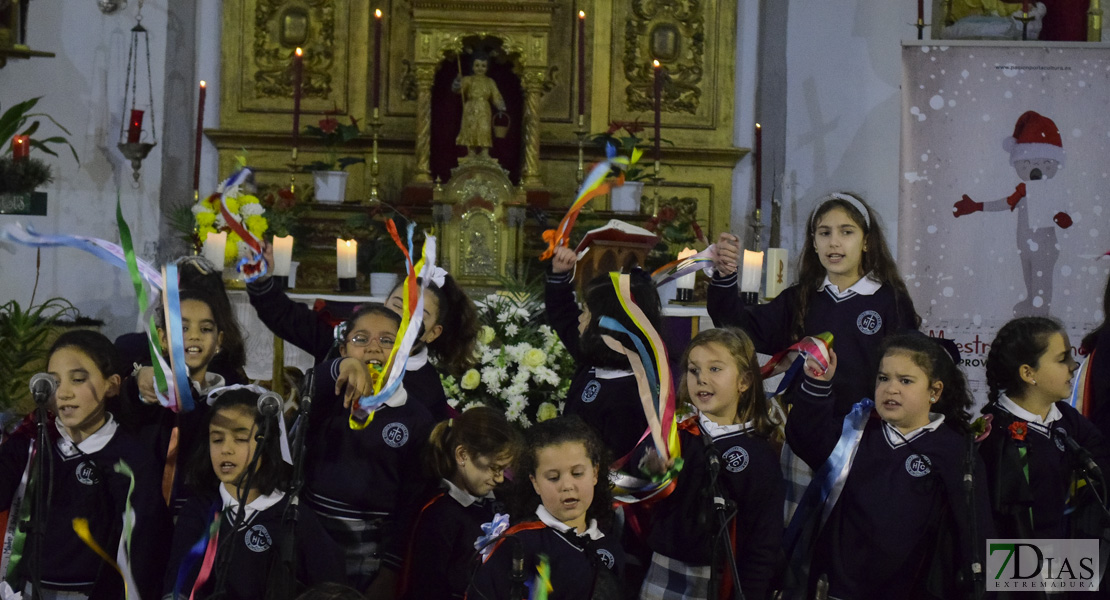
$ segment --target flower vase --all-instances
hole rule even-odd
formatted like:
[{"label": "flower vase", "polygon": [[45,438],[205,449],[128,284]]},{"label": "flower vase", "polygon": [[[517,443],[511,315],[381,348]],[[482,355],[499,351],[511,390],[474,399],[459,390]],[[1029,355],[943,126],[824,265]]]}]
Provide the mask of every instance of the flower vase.
[{"label": "flower vase", "polygon": [[640,213],[641,199],[643,192],[644,183],[636,181],[626,181],[623,185],[612,188],[610,192],[610,210],[615,212],[634,213]]},{"label": "flower vase", "polygon": [[348,175],[347,171],[314,171],[313,176],[314,180],[316,201],[322,203],[342,203],[345,199],[345,193]]}]

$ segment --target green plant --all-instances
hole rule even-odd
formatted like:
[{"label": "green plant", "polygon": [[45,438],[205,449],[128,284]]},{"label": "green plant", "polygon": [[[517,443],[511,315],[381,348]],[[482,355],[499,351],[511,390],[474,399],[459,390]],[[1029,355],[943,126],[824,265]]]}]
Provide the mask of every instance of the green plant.
[{"label": "green plant", "polygon": [[[356,239],[359,243],[357,265],[359,271],[369,273],[399,273],[404,267],[404,256],[388,232],[388,222],[393,221],[402,239],[405,239],[404,231],[409,218],[384,203],[367,213],[357,215],[347,220],[343,229],[343,237]],[[419,231],[414,238],[414,262],[419,259],[420,248],[423,241],[421,235]]]},{"label": "green plant", "polygon": [[21,194],[31,192],[40,186],[53,181],[53,177],[50,166],[43,161],[33,158],[27,158],[17,161],[5,156],[0,158],[0,193],[10,193]]},{"label": "green plant", "polygon": [[70,302],[62,298],[51,298],[41,304],[24,309],[14,299],[0,306],[0,410],[24,413],[31,409],[28,385],[29,378],[36,372],[44,370],[48,346],[52,341],[52,335],[60,321],[80,318],[78,311]]},{"label": "green plant", "polygon": [[32,148],[36,148],[52,156],[58,156],[56,152],[51,149],[50,145],[63,144],[68,147],[75,161],[80,165],[80,161],[72,144],[64,136],[56,136],[40,139],[33,137],[41,125],[40,117],[47,119],[60,129],[67,135],[73,135],[48,114],[30,112],[42,97],[38,97],[10,106],[0,117],[0,143],[11,140],[17,135],[23,135],[32,136],[29,141]]},{"label": "green plant", "polygon": [[343,170],[353,164],[366,162],[364,158],[350,156],[338,157],[338,147],[355,139],[360,135],[357,119],[350,117],[351,124],[342,124],[334,117],[339,111],[328,111],[317,127],[310,125],[305,127],[305,133],[320,138],[327,148],[327,161],[315,161],[305,166],[303,171],[330,171]]},{"label": "green plant", "polygon": [[[611,146],[620,154],[631,157],[636,148],[644,150],[650,147],[654,138],[643,138],[638,135],[645,130],[645,126],[638,119],[633,121],[613,121],[605,132],[591,135],[590,141],[605,152],[607,146]],[[625,170],[625,181],[642,181],[650,178],[650,171],[644,167],[645,161],[641,159],[638,163]],[[660,137],[660,142],[673,146],[673,142]],[[621,131],[624,135],[619,135]]]}]

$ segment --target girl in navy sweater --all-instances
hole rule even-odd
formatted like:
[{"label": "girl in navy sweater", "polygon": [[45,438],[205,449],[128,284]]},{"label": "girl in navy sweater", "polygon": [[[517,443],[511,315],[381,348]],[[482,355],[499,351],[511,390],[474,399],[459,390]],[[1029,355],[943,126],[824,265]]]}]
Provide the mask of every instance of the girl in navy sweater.
[{"label": "girl in navy sweater", "polygon": [[[601,318],[607,316],[615,319],[632,332],[639,331],[623,309],[608,273],[597,276],[585,286],[583,309],[575,302],[573,278],[577,255],[571,248],[558,247],[553,256],[545,290],[545,310],[550,324],[578,366],[565,400],[564,414],[578,416],[597,431],[612,456],[620,458],[632,451],[647,428],[636,380],[626,356],[609,348],[601,338],[607,332],[600,327]],[[643,311],[656,331],[661,331],[662,309],[658,295],[648,273],[637,269],[631,273],[631,291],[633,299]]]},{"label": "girl in navy sweater", "polygon": [[504,481],[504,472],[513,460],[518,443],[518,434],[499,411],[486,407],[476,407],[463,412],[459,417],[436,424],[426,448],[425,461],[429,470],[441,483],[439,491],[424,504],[416,521],[405,563],[401,597],[414,600],[430,598],[443,599],[463,599],[474,566],[475,542],[482,535],[482,524],[493,522],[496,513],[506,512],[494,495],[494,489]]},{"label": "girl in navy sweater", "polygon": [[679,424],[679,434],[684,464],[673,492],[652,506],[647,542],[655,554],[639,597],[646,600],[709,598],[710,579],[720,585],[721,597],[731,597],[731,569],[722,550],[719,523],[713,504],[714,493],[720,493],[734,504],[735,515],[726,540],[732,547],[744,598],[761,599],[767,597],[772,575],[780,557],[784,487],[777,450],[768,439],[775,428],[769,417],[758,364],[751,340],[739,329],[715,329],[702,332],[693,339],[679,364],[686,368],[686,375],[680,379],[679,399],[692,405],[698,413]]},{"label": "girl in navy sweater", "polygon": [[837,353],[844,362],[864,371],[864,375],[835,381],[837,414],[845,414],[855,401],[870,394],[878,357],[876,350],[884,337],[900,331],[917,329],[920,322],[875,215],[861,199],[849,194],[835,193],[820,201],[809,219],[798,281],[769,303],[746,306],[737,293],[737,264],[739,245],[736,237],[727,232],[719,235],[717,246],[716,273],[708,290],[707,309],[716,326],[739,326],[750,335],[758,352],[773,355],[805,337],[828,331],[834,335]]},{"label": "girl in navy sweater", "polygon": [[[159,578],[166,560],[162,541],[169,535],[169,521],[159,491],[161,472],[141,443],[120,427],[104,403],[119,393],[122,367],[115,347],[109,339],[95,331],[75,330],[60,335],[48,353],[48,370],[59,386],[49,402],[50,413],[41,455],[45,487],[31,480],[31,455],[38,426],[31,414],[0,448],[0,501],[11,508],[8,523],[9,540],[14,536],[16,549],[24,538],[19,560],[5,553],[6,583],[29,599],[36,577],[43,593],[74,593],[79,597],[111,599],[123,596],[123,579],[75,534],[73,522],[75,518],[87,519],[92,538],[113,557],[120,545],[124,513],[132,480],[115,468],[125,462],[134,476],[130,502],[135,514],[135,528],[130,535],[130,561],[140,595],[156,598]],[[16,532],[39,519],[45,526],[41,539],[33,533]],[[35,498],[40,494],[49,507],[45,514],[35,515]]]},{"label": "girl in navy sweater", "polygon": [[[466,597],[470,600],[519,600],[529,595],[523,581],[534,581],[541,554],[547,557],[550,568],[550,600],[582,600],[594,598],[621,598],[619,584],[624,555],[618,540],[601,532],[612,516],[610,485],[605,470],[608,463],[604,446],[590,428],[577,417],[560,417],[536,424],[526,431],[526,442],[515,466],[513,518],[519,522],[486,548],[487,556],[475,575]],[[513,569],[514,556],[523,560],[523,567],[518,573]]]},{"label": "girl in navy sweater", "polygon": [[[294,539],[288,539],[284,519],[291,498],[284,491],[290,469],[280,452],[280,429],[275,417],[265,417],[257,410],[258,400],[265,390],[256,386],[233,386],[212,391],[207,428],[207,443],[201,445],[192,458],[188,480],[198,494],[189,499],[178,518],[171,546],[171,558],[163,584],[163,597],[204,599],[222,593],[239,600],[268,598],[267,588],[283,589],[289,599],[297,594],[287,586],[296,581],[302,588],[320,583],[346,581],[339,552],[322,528],[315,514],[306,507],[298,508]],[[205,539],[215,518],[219,520],[217,537],[209,539],[202,552],[193,555],[190,551],[199,540]],[[290,573],[281,561],[285,545],[294,543],[295,572]],[[203,557],[210,553],[214,556],[213,569],[203,569]]]},{"label": "girl in navy sweater", "polygon": [[434,424],[431,416],[422,404],[409,400],[405,388],[400,386],[361,429],[352,429],[350,406],[360,398],[372,394],[373,387],[369,367],[385,365],[396,339],[401,317],[379,303],[360,306],[349,322],[340,351],[342,357],[317,365],[312,409],[307,422],[304,501],[316,510],[330,536],[343,549],[350,584],[360,590],[368,590],[372,582],[374,593],[392,593],[396,586],[408,525],[403,518],[405,508],[416,506],[427,483],[420,467],[420,454]]},{"label": "girl in navy sweater", "polygon": [[1104,436],[1110,435],[1110,325],[1110,279],[1108,277],[1102,300],[1103,323],[1083,338],[1079,352],[1087,357],[1088,364],[1086,368],[1087,380],[1087,394],[1083,414],[1091,420]]},{"label": "girl in navy sweater", "polygon": [[[988,480],[995,523],[1000,538],[1061,538],[1099,537],[1104,522],[1100,502],[1107,500],[1101,477],[1083,472],[1084,463],[1080,454],[1087,453],[1104,473],[1110,469],[1110,456],[1105,439],[1098,429],[1065,401],[1071,394],[1072,377],[1077,367],[1067,335],[1059,323],[1043,316],[1013,319],[1001,328],[991,345],[986,364],[990,400],[982,412],[993,416],[990,434],[979,448],[989,473]],[[1084,479],[1089,485],[1076,485]]]},{"label": "girl in navy sweater", "polygon": [[[806,379],[792,391],[793,407],[785,429],[792,448],[819,474],[811,484],[828,495],[809,512],[814,529],[808,551],[809,571],[791,597],[814,598],[814,589],[827,587],[827,596],[848,600],[874,598],[958,598],[968,592],[961,582],[967,580],[973,560],[982,563],[986,537],[993,537],[982,463],[973,451],[967,412],[972,400],[962,373],[941,345],[920,333],[894,335],[883,341],[873,400],[860,401],[848,416],[837,415],[832,377],[838,370],[836,353],[831,353],[829,368],[823,374],[812,359],[806,364]],[[965,481],[969,467],[975,483],[970,503]]]}]

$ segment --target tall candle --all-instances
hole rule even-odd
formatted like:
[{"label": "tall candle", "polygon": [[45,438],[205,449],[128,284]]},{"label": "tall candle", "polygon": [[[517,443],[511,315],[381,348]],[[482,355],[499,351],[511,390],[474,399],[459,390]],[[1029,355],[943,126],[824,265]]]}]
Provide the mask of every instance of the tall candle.
[{"label": "tall candle", "polygon": [[765,297],[769,299],[777,297],[787,285],[788,277],[788,259],[787,250],[783,248],[768,248],[767,253],[767,265],[765,289]]},{"label": "tall candle", "polygon": [[299,131],[300,109],[302,91],[303,59],[303,51],[299,46],[295,50],[293,62],[293,90],[294,96],[293,119],[293,143],[295,149],[297,146]]},{"label": "tall candle", "polygon": [[337,258],[337,276],[341,279],[348,279],[355,278],[357,271],[356,267],[357,245],[357,241],[353,240],[345,240],[336,238]]},{"label": "tall candle", "polygon": [[379,108],[380,104],[381,51],[382,31],[382,11],[376,8],[375,13],[374,46],[374,61],[372,103],[373,108]]},{"label": "tall candle", "polygon": [[658,60],[653,60],[654,76],[654,162],[660,162],[661,130],[661,108],[662,82],[661,65]]},{"label": "tall candle", "polygon": [[584,11],[579,11],[578,16],[577,60],[578,90],[577,115],[584,115],[585,109],[585,25],[586,15]]},{"label": "tall candle", "polygon": [[130,112],[130,118],[127,139],[127,143],[139,143],[141,136],[144,111],[133,109]]},{"label": "tall candle", "polygon": [[276,276],[289,276],[291,265],[291,258],[294,241],[293,236],[288,235],[283,237],[275,236],[272,241],[274,261],[272,274]]},{"label": "tall candle", "polygon": [[762,199],[762,172],[761,168],[762,152],[762,132],[760,123],[756,123],[755,128],[755,140],[753,158],[753,166],[755,182],[755,209],[760,211]]},{"label": "tall candle", "polygon": [[204,110],[206,98],[206,82],[201,80],[199,84],[198,110],[197,117],[197,124],[195,140],[195,157],[194,164],[193,185],[194,191],[199,190],[199,184],[202,144],[204,117]]},{"label": "tall candle", "polygon": [[922,23],[924,20],[924,0],[917,0],[917,18],[919,23]]},{"label": "tall candle", "polygon": [[12,157],[13,161],[20,161],[29,157],[30,141],[28,135],[15,135],[12,140]]},{"label": "tall candle", "polygon": [[[676,287],[680,289],[688,289],[692,290],[695,286],[696,280],[696,272],[692,272],[677,278]],[[677,258],[680,260],[697,254],[696,250],[687,247],[678,253]]]},{"label": "tall candle", "polygon": [[214,264],[217,270],[223,271],[225,258],[225,251],[227,240],[227,232],[209,232],[204,241],[202,256]]},{"label": "tall candle", "polygon": [[1031,7],[1031,2],[1027,1],[1029,0],[1024,0],[1023,3],[1023,13],[1027,15],[1030,11]]},{"label": "tall candle", "polygon": [[741,293],[758,292],[759,290],[762,273],[763,252],[759,252],[744,250],[743,257],[743,267],[741,277]]}]

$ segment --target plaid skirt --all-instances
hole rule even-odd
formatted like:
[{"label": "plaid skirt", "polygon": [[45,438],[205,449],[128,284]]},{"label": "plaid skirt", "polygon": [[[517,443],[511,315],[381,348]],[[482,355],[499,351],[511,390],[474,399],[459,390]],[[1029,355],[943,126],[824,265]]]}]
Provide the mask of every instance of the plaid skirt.
[{"label": "plaid skirt", "polygon": [[690,565],[679,560],[667,557],[658,553],[653,553],[651,564],[640,591],[640,600],[690,600],[707,598],[711,570],[708,565]]},{"label": "plaid skirt", "polygon": [[368,588],[380,569],[382,545],[382,531],[385,517],[368,520],[349,519],[330,516],[318,513],[321,525],[329,535],[340,547],[344,553],[345,567],[349,585],[363,592]]}]

